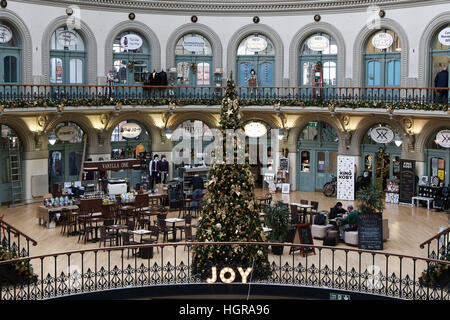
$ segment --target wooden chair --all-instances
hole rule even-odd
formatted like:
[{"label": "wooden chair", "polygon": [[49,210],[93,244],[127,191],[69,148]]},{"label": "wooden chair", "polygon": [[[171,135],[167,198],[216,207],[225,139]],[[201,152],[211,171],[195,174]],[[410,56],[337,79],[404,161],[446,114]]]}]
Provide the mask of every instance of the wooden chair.
[{"label": "wooden chair", "polygon": [[61,213],[60,222],[61,220],[61,232],[64,237],[65,232],[66,234],[67,232],[67,237],[76,230],[77,222],[76,216],[72,216],[72,210],[64,209],[63,209]]},{"label": "wooden chair", "polygon": [[[184,230],[185,238],[184,240],[187,242],[192,242],[194,238],[193,239],[192,230],[192,226],[184,226]],[[186,250],[186,246],[185,245],[184,250]]]},{"label": "wooden chair", "polygon": [[103,242],[105,247],[106,247],[106,243],[108,239],[111,247],[113,242],[115,243],[116,241],[116,236],[112,234],[108,234],[106,231],[106,226],[103,225],[99,227],[100,233],[100,243],[99,247],[101,247],[101,245]]},{"label": "wooden chair", "polygon": [[297,206],[295,205],[290,204],[291,223],[291,225],[296,225],[301,223],[301,215],[299,211],[298,210]]},{"label": "wooden chair", "polygon": [[[158,243],[159,239],[159,230],[158,226],[149,226],[148,230],[150,231],[149,238],[150,236],[150,241],[155,242],[153,243]],[[159,249],[157,246],[157,250],[159,254]]]},{"label": "wooden chair", "polygon": [[172,231],[169,227],[167,227],[165,219],[166,219],[167,215],[168,214],[158,214],[157,219],[157,225],[159,230],[160,231],[158,232],[163,234],[163,242],[166,241],[167,243],[168,239],[168,235],[169,233],[173,233],[173,229]]},{"label": "wooden chair", "polygon": [[90,219],[87,215],[83,217],[77,217],[79,233],[79,235],[77,243],[79,243],[80,239],[83,238],[85,245],[89,238],[89,234],[93,239],[93,234],[94,228],[91,223]]},{"label": "wooden chair", "polygon": [[300,204],[304,205],[308,205],[308,200],[300,200]]},{"label": "wooden chair", "polygon": [[[141,243],[139,243],[131,239],[134,236],[130,233],[126,232],[121,232],[121,237],[123,247],[124,246],[128,246],[137,245]],[[128,248],[127,253],[127,259],[129,259],[129,254],[130,248]],[[136,249],[132,248],[132,253],[134,256]]]}]

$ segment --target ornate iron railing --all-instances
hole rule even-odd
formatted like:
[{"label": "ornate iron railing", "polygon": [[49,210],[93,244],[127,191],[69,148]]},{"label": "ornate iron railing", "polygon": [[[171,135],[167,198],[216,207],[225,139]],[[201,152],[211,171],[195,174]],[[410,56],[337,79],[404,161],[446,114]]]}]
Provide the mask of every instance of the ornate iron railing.
[{"label": "ornate iron railing", "polygon": [[2,217],[0,217],[0,238],[1,242],[0,245],[6,250],[14,255],[18,257],[25,257],[29,256],[30,252],[30,242],[34,247],[39,243],[30,237],[14,227],[8,223],[4,221]]},{"label": "ornate iron railing", "polygon": [[[27,280],[19,280],[0,283],[0,300],[34,299],[45,299],[97,292],[118,288],[148,287],[163,285],[190,284],[206,284],[205,280],[193,272],[192,254],[193,246],[244,246],[261,245],[269,247],[271,243],[233,242],[191,243],[171,243],[110,247],[45,255],[0,262],[0,270],[19,264],[33,267],[34,277]],[[279,256],[269,254],[270,272],[267,278],[252,279],[252,272],[247,279],[249,284],[278,284],[321,289],[338,290],[403,299],[428,300],[450,300],[449,288],[444,279],[439,278],[432,284],[423,282],[422,271],[433,265],[445,266],[450,271],[450,262],[375,251],[369,251],[350,248],[328,247],[312,245],[301,245],[285,244],[285,254]],[[286,253],[287,248],[314,248],[315,254],[303,256],[300,252]],[[144,259],[132,254],[128,257],[128,251],[151,249],[154,252]],[[258,266],[253,264],[253,270],[256,275]]]},{"label": "ornate iron railing", "polygon": [[[169,100],[173,100],[180,104],[219,105],[227,87],[222,86],[184,86],[102,85],[39,85],[17,84],[0,84],[0,101],[4,108],[55,106],[59,104],[78,106],[82,105],[93,106],[118,103],[121,99],[128,103],[133,103],[143,105],[167,105]],[[447,106],[450,102],[448,93],[450,88],[362,87],[323,87],[319,88],[307,87],[236,87],[242,105],[256,105],[273,104],[275,99],[283,105],[302,106],[321,106],[329,100],[350,108],[361,107],[372,108],[384,103],[397,104],[398,108],[427,109],[420,104],[432,104],[434,110],[447,110]]]},{"label": "ornate iron railing", "polygon": [[421,250],[427,246],[427,254],[428,258],[435,259],[442,259],[450,254],[450,226],[427,240],[420,245]]}]

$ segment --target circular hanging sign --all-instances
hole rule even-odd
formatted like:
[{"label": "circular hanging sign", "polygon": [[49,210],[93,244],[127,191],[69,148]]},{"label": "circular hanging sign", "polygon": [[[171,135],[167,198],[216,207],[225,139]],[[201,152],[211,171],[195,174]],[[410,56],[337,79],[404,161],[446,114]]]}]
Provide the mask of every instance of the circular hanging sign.
[{"label": "circular hanging sign", "polygon": [[136,50],[140,48],[143,44],[143,40],[142,39],[139,35],[135,34],[128,34],[122,37],[120,42],[122,47],[127,50]]},{"label": "circular hanging sign", "polygon": [[450,27],[447,27],[440,32],[438,36],[439,41],[442,45],[449,46],[450,46]]},{"label": "circular hanging sign", "polygon": [[323,36],[319,36],[321,35],[317,36],[313,36],[308,39],[307,44],[308,48],[314,51],[323,51],[329,47],[329,39]]},{"label": "circular hanging sign", "polygon": [[371,130],[370,135],[373,141],[374,141],[381,144],[386,144],[391,142],[394,138],[394,133],[391,128],[383,127],[376,127]]},{"label": "circular hanging sign", "polygon": [[388,33],[377,33],[372,39],[372,44],[375,48],[380,49],[386,49],[390,47],[393,43],[393,36]]},{"label": "circular hanging sign", "polygon": [[78,133],[76,128],[72,126],[62,126],[56,131],[56,135],[59,140],[62,141],[70,141],[74,140]]},{"label": "circular hanging sign", "polygon": [[438,132],[436,136],[437,143],[441,146],[445,148],[450,148],[450,130],[442,130]]},{"label": "circular hanging sign", "polygon": [[139,124],[129,122],[131,123],[126,123],[121,126],[120,129],[120,134],[125,138],[135,138],[139,136],[141,134],[142,130],[141,126]]},{"label": "circular hanging sign", "polygon": [[57,38],[57,40],[60,46],[65,47],[69,47],[74,44],[77,40],[78,37],[77,36],[74,32],[66,30],[58,33]]},{"label": "circular hanging sign", "polygon": [[254,36],[256,37],[249,38],[246,43],[246,49],[251,52],[258,52],[262,51],[266,49],[268,44],[266,40],[260,37],[258,37]]},{"label": "circular hanging sign", "polygon": [[0,43],[8,43],[12,38],[12,32],[8,27],[4,25],[0,25]]},{"label": "circular hanging sign", "polygon": [[256,138],[260,137],[266,134],[267,130],[266,126],[263,124],[259,122],[250,122],[244,126],[244,130],[247,136],[251,137]]},{"label": "circular hanging sign", "polygon": [[205,40],[199,37],[189,37],[185,39],[184,38],[183,44],[182,44],[185,50],[193,52],[198,52],[203,51],[206,47],[206,45]]}]

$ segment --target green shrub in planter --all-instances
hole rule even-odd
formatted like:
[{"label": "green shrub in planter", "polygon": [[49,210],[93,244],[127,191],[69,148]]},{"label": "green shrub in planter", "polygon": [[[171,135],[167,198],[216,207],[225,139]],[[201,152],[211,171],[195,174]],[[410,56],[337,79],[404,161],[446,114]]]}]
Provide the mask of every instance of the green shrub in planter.
[{"label": "green shrub in planter", "polygon": [[378,186],[374,185],[370,185],[370,186],[363,188],[359,191],[357,193],[358,207],[358,211],[364,213],[375,213],[382,212],[385,207],[382,200],[383,196],[382,191]]},{"label": "green shrub in planter", "polygon": [[[6,284],[15,284],[21,282],[28,282],[36,280],[37,278],[33,273],[33,269],[29,262],[23,261],[21,262],[17,262],[6,265],[0,265],[0,281],[6,282]],[[19,258],[16,254],[9,251],[3,247],[0,247],[0,261],[5,261]]]},{"label": "green shrub in planter", "polygon": [[[272,229],[269,236],[269,241],[274,242],[285,242],[288,233],[289,221],[289,206],[285,203],[279,200],[274,204],[267,207],[264,210],[266,214],[265,219],[266,226]],[[272,246],[272,252],[275,254],[283,254],[283,246],[279,246]]]}]

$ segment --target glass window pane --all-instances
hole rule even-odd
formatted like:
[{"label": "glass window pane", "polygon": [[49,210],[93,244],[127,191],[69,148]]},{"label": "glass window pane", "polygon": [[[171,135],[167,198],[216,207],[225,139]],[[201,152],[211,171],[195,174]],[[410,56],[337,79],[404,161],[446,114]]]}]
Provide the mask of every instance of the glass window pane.
[{"label": "glass window pane", "polygon": [[318,173],[322,173],[325,172],[326,161],[325,156],[325,152],[321,151],[317,153],[317,171]]},{"label": "glass window pane", "polygon": [[301,156],[301,171],[304,172],[310,172],[310,152],[308,151],[302,151]]},{"label": "glass window pane", "polygon": [[336,64],[337,63],[328,61],[323,63],[323,77],[324,85],[336,85]]},{"label": "glass window pane", "polygon": [[[275,50],[272,42],[270,39],[263,35],[251,35],[243,39],[239,45],[237,54],[240,55],[273,55],[275,54]],[[249,40],[250,39],[254,37],[256,37],[264,39],[267,43],[267,45],[265,49],[261,51],[257,52],[252,51],[247,49],[247,44]]]},{"label": "glass window pane", "polygon": [[312,83],[312,70],[314,67],[314,63],[312,62],[304,62],[302,68],[303,74],[302,81],[302,85],[311,85]]},{"label": "glass window pane", "polygon": [[82,152],[78,152],[74,151],[69,153],[69,174],[70,176],[74,176],[79,175],[80,170],[81,166],[82,156]]},{"label": "glass window pane", "polygon": [[80,59],[71,59],[70,62],[70,83],[73,84],[82,84],[83,82],[83,61]]},{"label": "glass window pane", "polygon": [[69,30],[65,27],[61,27],[56,30],[52,35],[50,43],[51,50],[59,50],[80,51],[84,51],[84,42],[81,36],[74,30]]},{"label": "glass window pane", "polygon": [[197,85],[209,85],[210,83],[210,64],[205,62],[203,63],[199,63],[197,66]]},{"label": "glass window pane", "polygon": [[[175,48],[175,54],[180,55],[210,55],[212,54],[212,50],[211,45],[207,38],[201,35],[197,34],[187,34],[183,36],[178,40],[178,41]],[[190,38],[193,37],[199,38],[203,40],[205,45],[202,50],[196,51],[190,51],[183,46],[184,41],[188,38]]]},{"label": "glass window pane", "polygon": [[51,175],[54,176],[61,176],[62,174],[62,153],[58,151],[52,151],[51,154],[50,158],[51,164]]},{"label": "glass window pane", "polygon": [[127,61],[123,60],[115,60],[114,63],[114,77],[115,83],[120,84],[127,84],[127,71],[128,73],[127,66]]},{"label": "glass window pane", "polygon": [[179,62],[177,65],[177,76],[178,84],[180,84],[189,85],[190,83],[190,79],[189,79],[191,64],[187,62]]},{"label": "glass window pane", "polygon": [[61,84],[63,81],[63,66],[62,59],[58,58],[51,58],[50,61],[50,82],[52,83]]},{"label": "glass window pane", "polygon": [[337,171],[337,152],[330,152],[329,155],[329,163],[328,172],[331,173],[336,173]]},{"label": "glass window pane", "polygon": [[[116,53],[126,52],[129,53],[139,53],[150,54],[150,48],[148,43],[145,37],[144,37],[140,34],[133,31],[126,31],[116,36],[116,37],[113,44],[113,52]],[[122,38],[124,38],[124,40],[127,35],[131,35],[130,34],[136,35],[142,40],[142,44],[139,48],[130,50],[127,46],[127,41],[124,41],[122,46]]]},{"label": "glass window pane", "polygon": [[[391,30],[382,30],[375,32],[368,40],[366,46],[366,52],[369,53],[390,52],[401,52],[402,49],[401,46],[400,40],[396,33]],[[389,48],[385,49],[379,49],[374,47],[372,43],[372,39],[379,33],[387,33],[391,35],[393,39],[393,43],[392,44]]]}]

